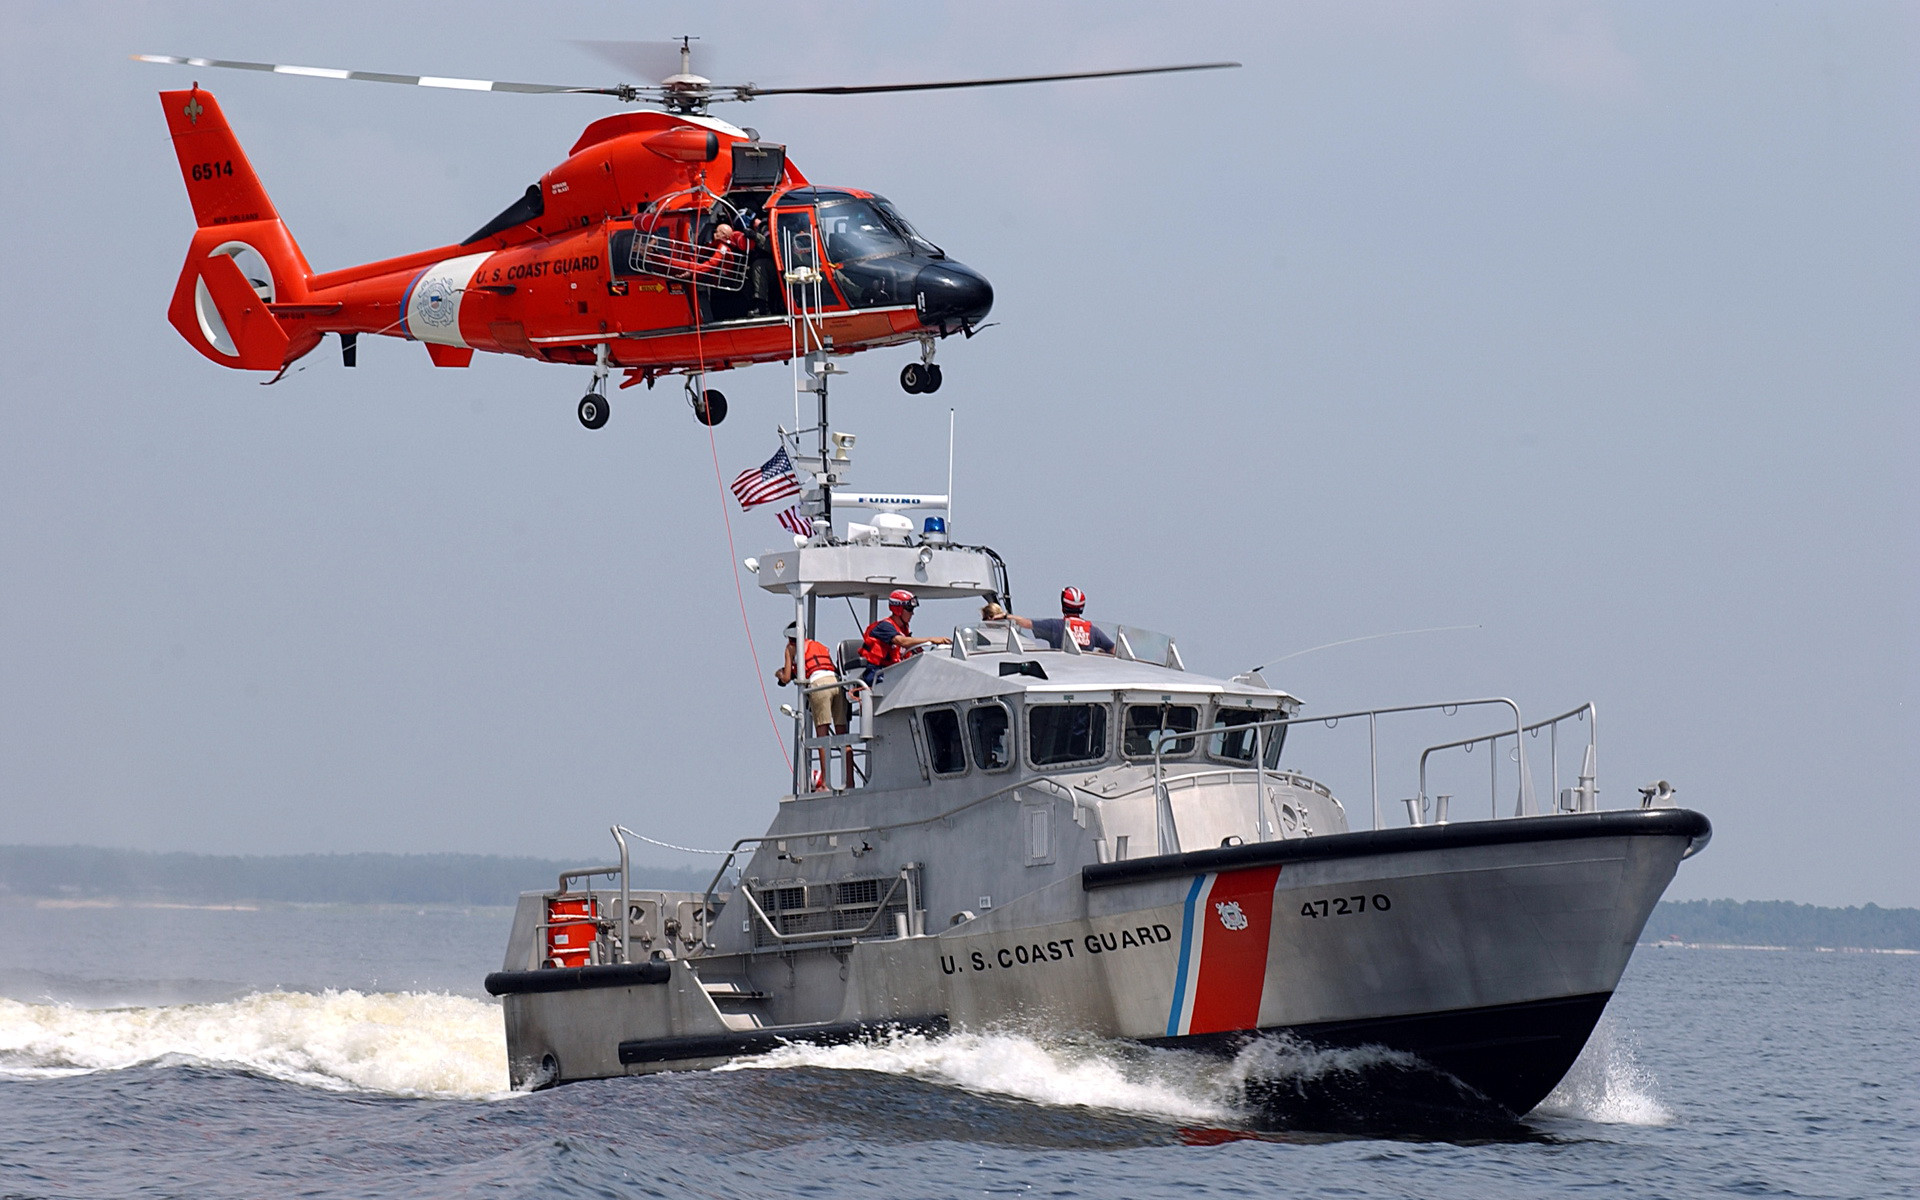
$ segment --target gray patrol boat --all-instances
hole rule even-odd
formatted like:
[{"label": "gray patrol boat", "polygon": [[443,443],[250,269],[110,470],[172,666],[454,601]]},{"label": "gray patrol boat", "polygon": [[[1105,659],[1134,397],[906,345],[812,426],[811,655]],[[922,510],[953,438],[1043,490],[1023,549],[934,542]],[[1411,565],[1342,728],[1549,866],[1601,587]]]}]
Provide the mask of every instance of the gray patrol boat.
[{"label": "gray patrol boat", "polygon": [[[1172,638],[1097,620],[1107,654],[1009,619],[969,619],[939,645],[876,672],[864,671],[856,639],[837,648],[850,729],[817,738],[800,679],[795,681],[792,777],[767,832],[736,842],[705,892],[648,891],[629,876],[627,828],[613,829],[620,861],[563,873],[554,890],[521,896],[502,969],[485,982],[502,1000],[514,1087],[710,1066],[791,1043],[846,1041],[896,1030],[1020,1028],[1233,1053],[1253,1039],[1282,1032],[1321,1046],[1377,1045],[1416,1056],[1514,1115],[1537,1105],[1572,1065],[1617,985],[1644,923],[1681,861],[1707,844],[1708,819],[1673,805],[1664,784],[1627,810],[1599,809],[1592,705],[1530,723],[1509,699],[1481,698],[1318,715],[1256,672],[1216,679],[1187,670]],[[811,638],[827,601],[866,600],[870,620],[891,590],[909,587],[922,601],[1009,599],[1006,566],[989,548],[951,543],[937,520],[921,531],[897,511],[833,532],[834,486],[845,482],[848,439],[821,424],[818,455],[794,457],[814,485],[804,498],[818,533],[747,563]],[[1370,829],[1355,831],[1332,791],[1292,765],[1302,749],[1289,730],[1342,720],[1366,725],[1437,711],[1491,714],[1479,732],[1422,751],[1404,825],[1383,823],[1375,768]],[[1471,819],[1427,788],[1433,758],[1479,749],[1495,766]],[[1553,788],[1538,800],[1525,749],[1552,745]],[[945,497],[867,497],[859,501],[899,509]]]}]

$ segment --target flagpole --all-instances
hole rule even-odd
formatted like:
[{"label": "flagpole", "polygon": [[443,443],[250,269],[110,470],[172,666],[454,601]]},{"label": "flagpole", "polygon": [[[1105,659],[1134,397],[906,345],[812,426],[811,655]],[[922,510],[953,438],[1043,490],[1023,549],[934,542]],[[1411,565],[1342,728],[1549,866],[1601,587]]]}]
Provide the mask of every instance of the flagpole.
[{"label": "flagpole", "polygon": [[953,512],[955,421],[955,408],[949,407],[949,439],[947,505],[946,521],[949,527],[948,532],[949,540],[952,536]]}]

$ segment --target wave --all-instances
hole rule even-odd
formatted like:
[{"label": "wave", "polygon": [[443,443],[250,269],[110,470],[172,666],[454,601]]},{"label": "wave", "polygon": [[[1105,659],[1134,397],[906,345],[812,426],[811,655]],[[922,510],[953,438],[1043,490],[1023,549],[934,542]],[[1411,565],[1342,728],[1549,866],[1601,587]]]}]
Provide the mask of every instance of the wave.
[{"label": "wave", "polygon": [[1565,1117],[1607,1124],[1654,1126],[1670,1123],[1673,1114],[1656,1098],[1657,1080],[1637,1059],[1637,1040],[1627,1026],[1604,1014],[1573,1066],[1559,1084],[1534,1111],[1539,1115]]},{"label": "wave", "polygon": [[123,1069],[144,1064],[180,1062],[231,1065],[281,1080],[322,1089],[432,1098],[484,1098],[507,1094],[507,1063],[500,1009],[495,1003],[438,993],[362,993],[348,990],[317,993],[263,992],[227,1002],[156,1007],[100,1009],[0,1000],[0,1075],[44,1077]]},{"label": "wave", "polygon": [[1041,1039],[1008,1032],[957,1032],[936,1036],[900,1032],[872,1041],[830,1046],[792,1045],[755,1058],[738,1060],[717,1070],[730,1071],[812,1068],[867,1071],[921,1079],[1046,1105],[1103,1108],[1180,1121],[1221,1121],[1239,1118],[1238,1084],[1222,1072],[1220,1059],[1185,1052],[1124,1046],[1091,1038],[1064,1037]]},{"label": "wave", "polygon": [[[794,1046],[722,1067],[723,1071],[813,1068],[868,1071],[917,1078],[1044,1105],[1101,1108],[1180,1123],[1273,1129],[1392,1127],[1397,1121],[1379,1110],[1407,1097],[1412,1080],[1426,1109],[1485,1103],[1448,1077],[1437,1074],[1413,1056],[1379,1047],[1322,1048],[1285,1036],[1258,1037],[1229,1059],[1201,1052],[1147,1047],[1080,1036],[1037,1037],[1013,1032],[956,1033],[936,1036],[900,1032],[876,1041],[832,1046]],[[1430,1124],[1430,1115],[1424,1111],[1398,1117]]]}]

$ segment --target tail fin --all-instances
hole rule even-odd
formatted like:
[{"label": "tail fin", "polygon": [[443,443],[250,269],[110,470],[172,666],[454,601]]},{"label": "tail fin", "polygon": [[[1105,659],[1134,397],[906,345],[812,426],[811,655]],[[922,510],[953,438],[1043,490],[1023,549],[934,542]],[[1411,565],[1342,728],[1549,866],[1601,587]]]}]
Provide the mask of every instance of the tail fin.
[{"label": "tail fin", "polygon": [[203,228],[242,222],[278,219],[278,215],[211,93],[195,89],[160,93],[163,106],[198,225]]},{"label": "tail fin", "polygon": [[314,347],[318,334],[290,337],[269,309],[274,304],[305,301],[311,269],[271,202],[211,93],[198,88],[160,94],[198,227],[169,309],[169,321],[201,354],[225,366],[257,370],[277,370]]}]

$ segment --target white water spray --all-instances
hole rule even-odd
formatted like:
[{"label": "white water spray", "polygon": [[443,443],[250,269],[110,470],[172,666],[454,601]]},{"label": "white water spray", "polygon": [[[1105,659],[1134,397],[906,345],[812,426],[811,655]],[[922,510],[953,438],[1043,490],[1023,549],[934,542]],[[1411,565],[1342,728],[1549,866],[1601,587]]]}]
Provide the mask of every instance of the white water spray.
[{"label": "white water spray", "polygon": [[414,1097],[483,1098],[507,1093],[507,1065],[500,1010],[494,1003],[444,994],[363,994],[352,990],[316,994],[271,992],[222,1003],[139,1008],[91,1009],[0,1000],[0,1074],[43,1076],[123,1069],[145,1063],[181,1061],[236,1066],[277,1079],[328,1090],[363,1091]]},{"label": "white water spray", "polygon": [[1632,1031],[1609,1015],[1604,1014],[1572,1068],[1558,1085],[1535,1110],[1538,1114],[1586,1120],[1599,1123],[1650,1126],[1666,1124],[1673,1116],[1656,1098],[1657,1079],[1639,1063]]},{"label": "white water spray", "polygon": [[724,1071],[805,1067],[867,1071],[929,1080],[977,1092],[1013,1097],[1044,1105],[1102,1108],[1180,1122],[1241,1123],[1249,1118],[1244,1099],[1245,1085],[1256,1080],[1268,1086],[1310,1085],[1336,1073],[1363,1075],[1378,1068],[1419,1066],[1417,1058],[1381,1048],[1322,1049],[1282,1037],[1259,1038],[1229,1060],[1197,1052],[1139,1047],[1085,1037],[1034,1037],[1010,1032],[956,1033],[934,1038],[906,1032],[873,1042],[833,1046],[794,1046],[719,1068]]}]

